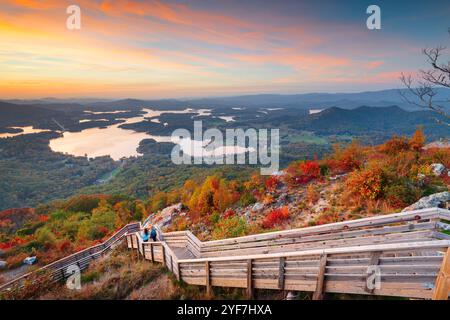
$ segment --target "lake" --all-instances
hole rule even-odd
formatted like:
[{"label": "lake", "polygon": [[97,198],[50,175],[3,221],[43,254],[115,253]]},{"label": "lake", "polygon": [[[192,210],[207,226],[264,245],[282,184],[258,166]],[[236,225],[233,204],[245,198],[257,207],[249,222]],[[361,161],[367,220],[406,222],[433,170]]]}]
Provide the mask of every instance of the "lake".
[{"label": "lake", "polygon": [[0,134],[0,138],[6,138],[13,137],[25,134],[30,134],[44,132],[49,130],[34,129],[32,126],[28,126],[24,127],[9,127],[12,129],[18,129],[23,131],[16,133],[4,133]]},{"label": "lake", "polygon": [[[208,144],[208,141],[197,141],[189,139],[176,140],[172,141],[171,136],[159,136],[120,128],[119,126],[123,124],[137,123],[145,120],[145,118],[154,118],[149,121],[159,122],[158,117],[164,113],[197,113],[192,117],[203,116],[211,116],[211,110],[207,109],[192,109],[188,108],[184,110],[162,111],[145,108],[143,114],[139,116],[126,119],[121,123],[108,126],[105,128],[91,128],[83,130],[80,132],[64,132],[62,137],[57,138],[50,140],[50,147],[53,151],[65,153],[77,156],[87,156],[91,158],[101,156],[105,156],[109,155],[113,160],[118,160],[124,157],[129,157],[142,155],[136,150],[141,141],[145,139],[153,139],[158,142],[171,142],[178,143],[183,151],[188,155],[195,156],[217,154],[239,154],[248,150],[244,148],[234,147],[222,147],[211,151],[207,151],[203,148]],[[227,117],[226,121],[232,121],[232,117]],[[94,114],[91,110],[85,112]],[[102,112],[94,112],[100,115]],[[104,112],[102,113],[113,113],[111,112]]]}]

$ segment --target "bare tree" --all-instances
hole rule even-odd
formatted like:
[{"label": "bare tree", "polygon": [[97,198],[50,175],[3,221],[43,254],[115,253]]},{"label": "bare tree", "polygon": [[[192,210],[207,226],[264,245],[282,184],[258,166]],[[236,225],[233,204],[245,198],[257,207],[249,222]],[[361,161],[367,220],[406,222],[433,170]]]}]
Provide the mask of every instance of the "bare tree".
[{"label": "bare tree", "polygon": [[446,48],[440,46],[429,49],[423,49],[422,51],[431,67],[429,70],[420,70],[415,79],[410,75],[402,74],[400,79],[406,87],[406,90],[401,90],[400,93],[406,102],[413,104],[422,108],[426,108],[435,112],[442,116],[439,118],[435,117],[435,120],[439,123],[445,125],[450,126],[450,114],[446,111],[446,107],[450,103],[450,99],[437,100],[438,88],[450,88],[450,60],[443,64],[440,60],[441,60]]}]

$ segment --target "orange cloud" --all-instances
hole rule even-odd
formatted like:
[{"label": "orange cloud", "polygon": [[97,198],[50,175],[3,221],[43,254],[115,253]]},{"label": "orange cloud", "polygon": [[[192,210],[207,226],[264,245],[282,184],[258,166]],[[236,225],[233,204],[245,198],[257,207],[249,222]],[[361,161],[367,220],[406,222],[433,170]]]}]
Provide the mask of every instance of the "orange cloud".
[{"label": "orange cloud", "polygon": [[[3,0],[6,4],[0,13],[0,37],[2,41],[0,52],[0,94],[58,95],[69,94],[92,95],[128,93],[138,95],[140,89],[147,93],[178,91],[188,93],[237,91],[272,89],[274,84],[295,86],[313,83],[385,83],[397,81],[390,72],[371,74],[384,64],[385,54],[363,44],[339,45],[330,33],[319,31],[327,28],[318,22],[290,20],[280,16],[272,16],[274,23],[267,23],[263,16],[250,15],[245,19],[227,12],[193,8],[185,3],[167,3],[156,0],[141,1],[121,0],[76,0],[82,11],[82,30],[78,32],[68,31],[65,26],[65,8],[70,1]],[[352,37],[361,37],[361,32],[345,28],[337,29]],[[375,60],[370,62],[361,62],[361,57]]]}]

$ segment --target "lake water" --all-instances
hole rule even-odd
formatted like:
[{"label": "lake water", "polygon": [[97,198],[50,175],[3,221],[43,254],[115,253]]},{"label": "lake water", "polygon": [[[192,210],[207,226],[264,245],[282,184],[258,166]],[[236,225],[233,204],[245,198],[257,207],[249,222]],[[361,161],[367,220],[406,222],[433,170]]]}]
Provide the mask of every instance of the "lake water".
[{"label": "lake water", "polygon": [[0,138],[4,138],[13,137],[25,134],[39,133],[41,132],[50,131],[48,130],[35,129],[31,126],[27,126],[25,127],[9,127],[12,129],[18,129],[22,130],[21,132],[17,133],[4,133],[0,134]]},{"label": "lake water", "polygon": [[53,151],[58,152],[66,153],[77,156],[83,156],[94,157],[110,155],[115,161],[125,157],[137,156],[141,155],[136,150],[142,140],[147,139],[153,139],[158,142],[171,142],[178,143],[183,151],[187,154],[193,156],[207,155],[232,154],[238,154],[248,151],[244,148],[227,146],[208,151],[204,150],[208,142],[188,139],[176,140],[172,141],[171,136],[159,136],[120,128],[119,126],[125,123],[135,123],[143,121],[147,118],[154,118],[150,121],[159,122],[158,116],[164,113],[197,113],[192,118],[211,115],[211,110],[207,109],[200,109],[196,110],[187,108],[186,110],[163,111],[148,109],[143,109],[144,114],[139,116],[126,119],[122,123],[109,126],[105,128],[92,128],[83,130],[80,132],[64,132],[62,137],[50,140],[50,147]]}]

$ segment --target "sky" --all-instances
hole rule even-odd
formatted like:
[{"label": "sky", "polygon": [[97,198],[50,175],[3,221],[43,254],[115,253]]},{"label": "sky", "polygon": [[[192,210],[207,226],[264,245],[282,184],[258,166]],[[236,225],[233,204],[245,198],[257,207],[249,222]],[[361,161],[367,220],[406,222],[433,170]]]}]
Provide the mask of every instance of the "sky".
[{"label": "sky", "polygon": [[[257,0],[68,0],[0,0],[0,98],[37,98],[48,97],[67,98],[82,97],[111,98],[178,98],[266,93],[346,92],[368,91],[401,87],[399,77],[402,72],[409,74],[427,66],[421,49],[450,43],[449,29],[450,1],[388,1],[342,0],[338,1],[310,0],[277,1]],[[381,9],[381,30],[370,30],[366,27],[367,7],[376,3]],[[67,7],[74,4],[81,8],[81,30],[70,30],[66,28]]]}]

